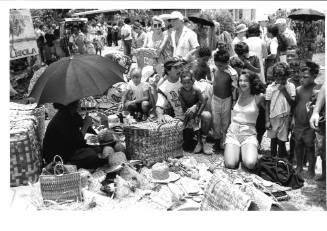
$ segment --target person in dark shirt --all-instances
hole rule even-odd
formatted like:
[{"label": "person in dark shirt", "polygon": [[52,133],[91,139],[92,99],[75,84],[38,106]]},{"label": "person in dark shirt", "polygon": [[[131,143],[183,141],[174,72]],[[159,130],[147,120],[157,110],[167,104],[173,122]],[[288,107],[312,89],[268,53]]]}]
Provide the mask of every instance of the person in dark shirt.
[{"label": "person in dark shirt", "polygon": [[260,74],[261,71],[259,58],[255,53],[251,52],[249,52],[249,47],[245,42],[241,42],[236,44],[234,50],[237,55],[244,64],[244,69],[247,69],[258,74]]},{"label": "person in dark shirt", "polygon": [[108,23],[107,32],[107,42],[109,47],[113,46],[112,45],[113,39],[113,28],[111,23]]},{"label": "person in dark shirt", "polygon": [[[300,79],[300,62],[297,60],[290,57],[289,56],[287,61],[289,65],[290,69],[289,74],[289,78],[287,81],[291,83],[293,83],[296,88],[300,86],[301,86]],[[288,159],[290,163],[293,163],[295,152],[295,135],[292,127],[291,125],[290,127],[290,131],[291,135],[290,140],[290,146],[289,157]],[[293,118],[294,112],[294,104],[291,108],[291,118]],[[292,126],[292,120],[291,121],[290,120]]]},{"label": "person in dark shirt", "polygon": [[214,59],[216,67],[214,71],[213,86],[213,95],[211,105],[212,109],[213,125],[213,135],[215,142],[214,149],[218,150],[219,149],[223,150],[224,146],[225,138],[230,121],[231,115],[232,97],[233,87],[237,87],[237,83],[238,75],[236,71],[229,64],[229,60],[230,56],[227,50],[221,49],[214,54]]},{"label": "person in dark shirt", "polygon": [[315,136],[315,131],[310,126],[309,120],[310,118],[308,107],[312,98],[315,93],[314,89],[315,85],[314,81],[317,76],[319,72],[319,65],[316,64],[310,61],[306,61],[306,66],[301,69],[301,79],[302,85],[296,89],[295,107],[294,114],[294,123],[295,145],[296,161],[297,163],[296,172],[301,173],[303,169],[303,159],[305,154],[309,160],[308,177],[312,179],[315,175],[315,167],[316,161],[314,144]]},{"label": "person in dark shirt", "polygon": [[[184,124],[186,128],[191,128],[195,130],[199,130],[199,125],[200,121],[201,114],[206,106],[207,99],[202,93],[200,89],[194,86],[194,74],[191,70],[190,72],[184,72],[181,77],[182,86],[179,90],[179,99],[181,103],[182,109],[185,115]],[[211,154],[207,144],[206,143],[206,135],[201,135],[199,131],[197,133],[197,139],[198,143],[194,150],[194,153],[198,153],[202,151],[206,154]],[[195,110],[191,109],[195,107]]]},{"label": "person in dark shirt", "polygon": [[196,64],[193,69],[195,79],[198,81],[202,79],[206,79],[210,81],[211,81],[211,73],[210,68],[208,65],[208,61],[211,57],[211,52],[209,48],[207,47],[200,47],[198,51],[197,52],[197,60]]},{"label": "person in dark shirt", "polygon": [[51,163],[55,155],[60,155],[63,159],[64,163],[68,162],[75,165],[79,168],[93,169],[103,165],[108,162],[106,160],[98,158],[98,152],[101,152],[101,148],[97,147],[87,146],[84,136],[87,131],[90,132],[92,121],[91,117],[87,115],[84,121],[78,113],[80,105],[79,101],[76,101],[66,106],[55,103],[54,106],[58,111],[51,121],[50,121],[46,130],[43,142],[43,157],[46,164]]}]

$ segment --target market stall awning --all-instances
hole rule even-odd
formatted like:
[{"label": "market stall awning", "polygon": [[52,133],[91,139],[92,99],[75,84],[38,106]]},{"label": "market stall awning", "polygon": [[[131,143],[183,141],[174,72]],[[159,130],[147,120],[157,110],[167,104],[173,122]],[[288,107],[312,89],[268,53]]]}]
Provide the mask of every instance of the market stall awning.
[{"label": "market stall awning", "polygon": [[86,15],[95,14],[106,13],[120,11],[120,9],[112,9],[108,10],[93,10],[82,12],[72,14],[73,17]]}]

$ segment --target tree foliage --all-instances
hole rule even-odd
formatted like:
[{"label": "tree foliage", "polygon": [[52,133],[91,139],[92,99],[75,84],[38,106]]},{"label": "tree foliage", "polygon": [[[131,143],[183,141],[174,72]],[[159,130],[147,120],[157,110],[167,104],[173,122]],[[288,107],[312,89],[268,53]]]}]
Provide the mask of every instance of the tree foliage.
[{"label": "tree foliage", "polygon": [[37,26],[41,24],[52,25],[50,24],[55,24],[62,20],[64,18],[69,16],[67,15],[70,10],[71,9],[30,9],[33,20],[33,23]]},{"label": "tree foliage", "polygon": [[231,33],[235,32],[234,31],[234,21],[230,12],[226,9],[221,9],[219,10],[203,10],[202,12],[210,16],[212,20],[219,22],[221,30],[222,31],[227,31]]}]

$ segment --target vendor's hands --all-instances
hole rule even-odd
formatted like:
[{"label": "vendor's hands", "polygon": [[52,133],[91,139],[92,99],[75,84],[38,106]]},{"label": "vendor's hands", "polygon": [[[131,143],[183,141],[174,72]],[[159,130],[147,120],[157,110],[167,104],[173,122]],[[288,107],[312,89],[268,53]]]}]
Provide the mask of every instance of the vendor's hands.
[{"label": "vendor's hands", "polygon": [[265,127],[267,130],[271,130],[272,127],[270,121],[269,121],[265,123]]},{"label": "vendor's hands", "polygon": [[318,129],[319,115],[318,113],[314,112],[313,113],[309,121],[310,125],[311,128],[316,130]]}]

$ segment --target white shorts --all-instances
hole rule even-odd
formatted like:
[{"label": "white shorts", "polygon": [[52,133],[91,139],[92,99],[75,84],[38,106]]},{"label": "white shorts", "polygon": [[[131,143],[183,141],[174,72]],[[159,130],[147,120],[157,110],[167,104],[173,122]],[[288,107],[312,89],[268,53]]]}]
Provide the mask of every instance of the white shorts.
[{"label": "white shorts", "polygon": [[243,125],[232,122],[229,127],[226,136],[225,144],[232,144],[236,145],[240,147],[246,144],[252,144],[256,146],[258,146],[257,135],[256,131],[255,126],[247,125]]}]

